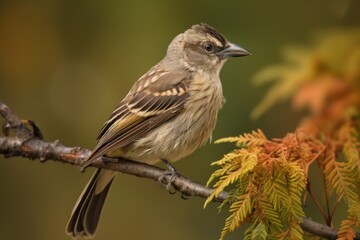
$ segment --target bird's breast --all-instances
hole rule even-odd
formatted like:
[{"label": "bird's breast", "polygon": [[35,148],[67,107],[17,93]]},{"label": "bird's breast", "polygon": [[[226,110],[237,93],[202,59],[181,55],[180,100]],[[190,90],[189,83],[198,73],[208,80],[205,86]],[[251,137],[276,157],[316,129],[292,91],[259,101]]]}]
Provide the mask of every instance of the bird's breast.
[{"label": "bird's breast", "polygon": [[158,161],[162,158],[171,161],[176,161],[192,153],[209,139],[215,127],[218,113],[223,104],[223,96],[221,84],[219,78],[213,78],[209,79],[203,76],[192,79],[187,90],[190,95],[183,109],[179,114],[169,121],[163,124],[156,129],[134,143],[126,155],[131,159],[152,164]]}]

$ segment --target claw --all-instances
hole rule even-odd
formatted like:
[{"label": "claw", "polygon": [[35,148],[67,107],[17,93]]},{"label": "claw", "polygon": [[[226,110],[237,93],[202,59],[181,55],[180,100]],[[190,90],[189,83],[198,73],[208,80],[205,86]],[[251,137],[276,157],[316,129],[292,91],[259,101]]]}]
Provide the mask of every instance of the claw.
[{"label": "claw", "polygon": [[170,193],[170,194],[174,194],[176,193],[175,189],[173,192],[172,188],[172,184],[176,179],[178,176],[178,174],[168,170],[165,170],[163,174],[158,178],[158,182],[159,182],[161,187],[164,187],[164,185],[163,183],[166,176],[170,176],[169,180],[165,187],[166,191]]},{"label": "claw", "polygon": [[191,195],[192,194],[183,193],[182,191],[181,198],[184,200],[188,200]]}]

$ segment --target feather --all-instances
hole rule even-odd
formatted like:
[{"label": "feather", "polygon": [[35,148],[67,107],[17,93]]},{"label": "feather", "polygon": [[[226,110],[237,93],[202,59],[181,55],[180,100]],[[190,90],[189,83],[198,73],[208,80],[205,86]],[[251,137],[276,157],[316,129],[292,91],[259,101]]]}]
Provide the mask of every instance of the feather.
[{"label": "feather", "polygon": [[[98,142],[92,153],[83,162],[83,167],[86,167],[100,157],[111,151],[124,147],[139,139],[163,123],[170,120],[181,112],[189,96],[187,90],[187,86],[191,79],[188,74],[184,74],[184,71],[174,71],[170,72],[158,71],[154,73],[157,69],[152,69],[138,80],[129,93],[113,112],[109,119],[102,128],[98,137]],[[145,84],[149,82],[150,80],[152,84]]]}]

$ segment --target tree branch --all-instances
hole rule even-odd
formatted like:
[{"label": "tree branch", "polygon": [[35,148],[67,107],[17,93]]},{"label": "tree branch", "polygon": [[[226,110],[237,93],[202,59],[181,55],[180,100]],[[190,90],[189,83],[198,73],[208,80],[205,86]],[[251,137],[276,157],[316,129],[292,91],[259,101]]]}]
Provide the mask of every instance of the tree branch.
[{"label": "tree branch", "polygon": [[[47,160],[53,160],[74,165],[79,166],[80,160],[86,157],[91,152],[87,149],[79,147],[69,147],[65,146],[58,141],[48,142],[43,140],[40,130],[33,121],[21,121],[16,114],[12,112],[10,108],[0,100],[0,113],[5,121],[3,127],[4,137],[0,137],[0,154],[7,158],[12,157],[19,156],[31,159],[38,159],[43,162]],[[164,175],[165,171],[158,167],[126,159],[119,158],[116,162],[108,161],[96,161],[90,165],[93,167],[109,169],[143,178],[146,178],[158,181],[159,177]],[[172,182],[172,186],[184,196],[196,196],[206,198],[211,194],[212,190],[183,176],[180,176]],[[328,239],[336,239],[337,234],[336,230],[307,218],[303,218],[303,220],[300,224],[303,230],[321,237]],[[215,201],[222,202],[226,199],[228,193],[223,191]],[[170,175],[163,178],[164,183],[167,184],[170,180]],[[14,136],[9,135],[10,130],[14,130]],[[360,240],[360,233],[357,233],[356,238]],[[31,131],[25,124],[29,124],[32,128]]]}]

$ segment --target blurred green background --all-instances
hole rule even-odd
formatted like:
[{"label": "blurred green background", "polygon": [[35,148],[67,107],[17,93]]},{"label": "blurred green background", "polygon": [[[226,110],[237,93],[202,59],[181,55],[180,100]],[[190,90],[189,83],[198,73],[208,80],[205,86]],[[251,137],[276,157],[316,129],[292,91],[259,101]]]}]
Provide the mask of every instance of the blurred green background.
[{"label": "blurred green background", "polygon": [[[255,121],[249,117],[251,111],[261,99],[268,86],[256,89],[250,81],[255,73],[265,66],[281,60],[280,53],[283,46],[290,44],[307,44],[312,35],[320,31],[335,27],[360,26],[360,2],[353,0],[289,1],[285,0],[229,1],[89,1],[51,0],[47,1],[0,1],[0,99],[10,106],[20,117],[34,120],[40,127],[46,139],[50,141],[58,139],[65,145],[92,148],[99,130],[117,104],[126,94],[133,82],[164,56],[168,44],[174,37],[196,23],[205,22],[217,28],[231,41],[249,50],[253,56],[239,59],[233,59],[226,64],[221,75],[225,95],[227,102],[220,115],[213,139],[239,134],[260,128],[270,137],[282,137],[286,132],[294,130],[301,115],[292,111],[289,103],[280,104]],[[80,193],[94,170],[89,169],[83,174],[75,167],[50,161],[44,164],[19,158],[4,159],[0,156],[0,239],[69,239],[64,232],[65,224]],[[115,181],[101,219],[96,239],[218,239],[227,214],[224,210],[219,214],[215,203],[203,210],[204,200],[192,197],[186,201],[181,199],[179,195],[170,195],[155,182],[120,174]],[[205,183],[214,169],[210,164],[231,149],[231,145],[208,145],[175,165],[180,172],[194,180]],[[238,231],[229,235],[226,239],[239,239],[242,234]]]}]

